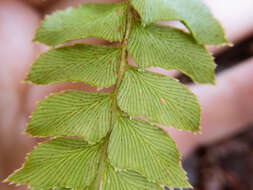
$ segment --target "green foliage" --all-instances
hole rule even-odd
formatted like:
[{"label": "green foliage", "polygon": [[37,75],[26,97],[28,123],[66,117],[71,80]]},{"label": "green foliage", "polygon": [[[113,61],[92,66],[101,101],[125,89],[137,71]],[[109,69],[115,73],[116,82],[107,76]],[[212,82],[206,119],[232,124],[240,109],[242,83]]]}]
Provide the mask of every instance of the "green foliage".
[{"label": "green foliage", "polygon": [[60,48],[51,50],[40,57],[33,65],[26,79],[28,81],[38,84],[51,84],[55,83],[68,81],[77,82],[84,82],[96,86],[100,88],[104,88],[112,86],[116,82],[117,74],[118,61],[120,56],[120,49],[116,47],[110,47],[83,45],[79,45],[72,46]]},{"label": "green foliage", "polygon": [[86,141],[94,142],[98,141],[105,137],[108,131],[109,131],[111,114],[110,106],[111,104],[110,96],[106,94],[89,93],[76,91],[70,91],[59,94],[56,94],[51,96],[38,104],[36,110],[34,112],[26,130],[26,132],[31,134],[34,136],[46,137],[49,136],[60,136],[64,135],[73,136],[84,136]]},{"label": "green foliage", "polygon": [[79,8],[70,8],[64,11],[59,11],[52,15],[47,17],[42,23],[40,27],[37,32],[34,40],[39,41],[43,43],[48,45],[53,46],[69,41],[83,39],[81,38],[94,37],[101,38],[112,42],[115,41],[119,41],[123,39],[125,28],[125,17],[126,7],[125,3],[117,3],[113,4],[90,4],[82,6]]},{"label": "green foliage", "polygon": [[90,145],[82,139],[58,138],[47,142],[40,145],[29,155],[28,159],[23,168],[9,178],[20,184],[28,184],[35,187],[45,188],[55,188],[70,187],[74,189],[80,190],[87,186],[91,184],[96,175],[96,172],[99,166],[99,160],[101,155],[100,148],[100,144]]},{"label": "green foliage", "polygon": [[32,188],[28,190],[72,190],[68,188],[58,188],[50,189],[36,188]]},{"label": "green foliage", "polygon": [[217,45],[229,42],[225,39],[223,30],[219,23],[213,18],[210,12],[206,6],[199,0],[138,0],[130,0],[132,4],[140,14],[142,18],[143,25],[149,24],[158,21],[167,21],[176,20],[180,21],[187,26],[187,27],[192,33],[194,37],[200,44],[209,45]]},{"label": "green foliage", "polygon": [[187,181],[184,172],[179,164],[179,154],[176,148],[174,141],[162,130],[143,121],[136,119],[131,120],[125,117],[120,117],[115,123],[115,128],[111,134],[110,143],[109,147],[108,152],[109,157],[113,165],[114,165],[118,168],[124,168],[124,169],[137,171],[151,181],[155,181],[159,183],[159,184],[163,184],[169,187],[191,187]]},{"label": "green foliage", "polygon": [[141,68],[147,68],[153,66],[160,67],[166,69],[176,69],[187,75],[192,79],[197,82],[202,83],[214,83],[215,77],[214,71],[215,65],[211,56],[203,46],[196,43],[193,38],[189,35],[185,33],[180,30],[163,26],[156,25],[152,25],[145,27],[145,28],[138,23],[135,23],[133,28],[131,34],[128,45],[128,50],[136,64]]},{"label": "green foliage", "polygon": [[[94,189],[96,179],[97,171],[99,168],[99,160],[103,151],[100,150],[105,148],[103,143],[92,145],[87,144],[83,139],[57,138],[41,144],[28,156],[27,161],[22,169],[9,178],[9,180],[15,180],[16,183],[23,184],[28,184],[39,187],[41,189],[60,188],[64,186],[70,187],[77,190],[90,190]],[[161,189],[158,185],[149,182],[137,173],[132,171],[123,171],[117,170],[111,166],[111,164],[106,160],[103,165],[103,170],[101,180],[102,189],[109,190],[116,190],[120,189],[125,190],[131,189],[135,190],[146,190],[147,188],[151,188],[155,190]]]},{"label": "green foliage", "polygon": [[[43,21],[34,39],[48,45],[54,46],[68,41],[91,37],[101,38],[111,42],[119,42],[121,45],[105,46],[80,45],[66,46],[50,50],[37,59],[31,68],[26,80],[41,85],[51,84],[68,81],[88,83],[100,89],[115,86],[111,93],[92,93],[77,91],[68,91],[52,95],[39,103],[28,125],[26,132],[34,136],[43,137],[51,137],[52,139],[41,144],[31,152],[22,168],[10,176],[8,180],[17,184],[28,184],[31,190],[161,190],[166,186],[173,188],[191,187],[187,180],[187,176],[181,166],[179,153],[173,140],[157,124],[193,132],[199,131],[200,119],[200,107],[195,96],[183,85],[172,78],[147,71],[146,69],[153,66],[169,69],[176,69],[200,83],[214,83],[215,78],[214,73],[215,63],[202,44],[219,44],[226,43],[222,29],[206,7],[198,0],[129,0],[121,3],[105,4],[87,4],[77,8],[57,12]],[[179,20],[187,26],[191,33],[188,34],[177,29],[159,25],[153,23],[161,20]],[[132,57],[137,66],[131,66],[128,62],[128,54]],[[147,121],[140,120],[143,116]]]},{"label": "green foliage", "polygon": [[[155,190],[162,190],[162,188],[158,185],[154,183],[148,181],[143,177],[137,173],[132,171],[120,171],[114,168],[107,162],[106,162],[104,167],[104,171],[100,180],[99,183],[100,184],[99,189],[108,190],[136,190],[146,190],[150,189]],[[94,184],[93,184],[85,189],[86,190],[93,190],[98,188],[94,188]]]},{"label": "green foliage", "polygon": [[195,96],[186,88],[178,82],[168,77],[145,71],[144,72],[138,71],[135,69],[130,69],[126,74],[123,82],[122,83],[118,97],[118,103],[120,108],[131,116],[145,116],[149,121],[167,126],[173,126],[179,129],[189,130],[194,132],[199,130],[200,107]]}]

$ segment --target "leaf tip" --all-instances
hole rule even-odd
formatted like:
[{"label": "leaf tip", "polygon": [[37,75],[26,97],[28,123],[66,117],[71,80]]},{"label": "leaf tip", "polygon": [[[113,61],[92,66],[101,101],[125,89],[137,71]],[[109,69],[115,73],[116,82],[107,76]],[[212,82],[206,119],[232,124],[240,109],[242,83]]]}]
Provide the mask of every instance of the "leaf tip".
[{"label": "leaf tip", "polygon": [[2,180],[2,183],[10,183],[9,178],[8,176],[6,179]]},{"label": "leaf tip", "polygon": [[21,82],[25,83],[32,84],[32,82],[29,76],[28,76]]},{"label": "leaf tip", "polygon": [[32,137],[37,136],[33,134],[31,130],[29,130],[29,124],[28,126],[22,133],[25,135],[34,136]]},{"label": "leaf tip", "polygon": [[197,133],[201,132],[201,128],[199,123],[198,126],[193,128],[190,130],[188,131],[195,134],[199,134]]},{"label": "leaf tip", "polygon": [[5,179],[1,182],[4,183],[8,183],[9,185],[16,184],[16,186],[20,186],[22,184],[18,184],[15,178],[15,175],[22,169],[24,165],[20,168],[18,169],[17,169]]}]

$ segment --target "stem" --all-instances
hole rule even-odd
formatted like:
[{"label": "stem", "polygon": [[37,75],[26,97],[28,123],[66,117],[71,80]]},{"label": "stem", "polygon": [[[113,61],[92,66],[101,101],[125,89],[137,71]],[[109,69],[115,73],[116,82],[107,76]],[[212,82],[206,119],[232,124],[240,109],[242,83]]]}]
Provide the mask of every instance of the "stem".
[{"label": "stem", "polygon": [[[131,27],[131,18],[132,20],[131,8],[128,4],[127,12],[126,29],[124,38],[121,44],[122,50],[120,63],[119,67],[118,76],[115,88],[114,91],[116,97],[118,92],[120,86],[123,79],[123,77],[126,71],[126,67],[128,60],[127,44],[130,33]],[[128,3],[128,1],[126,2]]]},{"label": "stem", "polygon": [[119,63],[119,67],[117,75],[118,75],[115,87],[112,93],[111,113],[110,126],[109,132],[107,134],[104,141],[104,145],[102,149],[102,154],[100,159],[99,166],[97,174],[94,185],[94,190],[99,190],[101,185],[101,180],[105,163],[107,158],[107,154],[110,136],[113,129],[118,110],[117,99],[118,92],[124,77],[126,71],[126,67],[128,62],[128,59],[127,44],[131,28],[131,21],[132,17],[131,8],[129,2],[129,0],[126,0],[127,7],[126,16],[126,27],[125,31],[124,38],[121,43],[121,47],[122,49],[121,54],[121,58]]}]

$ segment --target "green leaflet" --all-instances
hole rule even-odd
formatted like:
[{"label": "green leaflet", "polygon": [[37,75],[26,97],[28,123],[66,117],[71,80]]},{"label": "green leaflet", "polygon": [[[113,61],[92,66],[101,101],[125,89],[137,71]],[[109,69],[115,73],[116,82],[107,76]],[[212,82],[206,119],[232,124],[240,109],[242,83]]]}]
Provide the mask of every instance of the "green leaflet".
[{"label": "green leaflet", "polygon": [[120,48],[116,47],[96,46],[84,45],[79,44],[74,46],[65,47],[51,50],[39,57],[37,61],[33,64],[27,77],[26,80],[38,84],[51,84],[55,83],[68,81],[77,82],[84,82],[90,84],[99,88],[103,88],[112,86],[116,82],[117,74],[117,69],[121,51]]},{"label": "green leaflet", "polygon": [[32,186],[43,189],[58,188],[69,187],[75,190],[84,190],[84,188],[92,183],[96,175],[101,154],[99,145],[89,145],[82,139],[58,138],[41,144],[29,155],[24,167],[9,177],[8,181],[12,181],[18,184],[28,184]]},{"label": "green leaflet", "polygon": [[118,104],[121,109],[126,112],[131,116],[143,116],[151,122],[160,124],[168,126],[172,126],[176,128],[185,130],[195,132],[199,131],[200,119],[200,106],[195,96],[188,89],[178,82],[170,77],[159,75],[153,73],[147,72],[140,72],[132,68],[126,74],[119,91],[118,100]]},{"label": "green leaflet", "polygon": [[72,190],[68,188],[59,188],[55,189],[57,188],[52,189],[48,189],[36,188],[32,188],[29,190]]},{"label": "green leaflet", "polygon": [[[29,156],[23,168],[11,176],[8,180],[14,181],[19,184],[28,184],[37,188],[31,190],[68,190],[68,188],[62,188],[66,186],[75,190],[93,190],[98,168],[102,145],[89,145],[81,139],[58,138],[39,145]],[[156,184],[147,181],[146,179],[135,172],[129,171],[120,171],[113,168],[106,160],[102,169],[102,176],[99,182],[100,186],[99,190],[162,190],[162,188]]]},{"label": "green leaflet", "polygon": [[109,157],[113,165],[118,168],[125,169],[133,170],[138,172],[149,179],[151,181],[155,181],[156,183],[165,185],[169,187],[176,188],[174,187],[181,188],[192,187],[187,181],[184,171],[179,164],[180,162],[180,158],[179,153],[174,142],[164,131],[157,127],[149,124],[143,121],[135,119],[131,120],[127,118],[123,117],[118,119],[118,120],[111,135],[109,149],[108,151]]},{"label": "green leaflet", "polygon": [[116,3],[112,4],[88,4],[84,5],[79,8],[70,8],[64,11],[58,11],[54,14],[47,17],[42,23],[40,27],[37,32],[34,40],[38,41],[51,46],[54,46],[68,41],[82,39],[82,38],[93,37],[101,38],[112,42],[122,40],[124,34],[125,28],[125,17],[126,7],[125,3]]},{"label": "green leaflet", "polygon": [[188,28],[192,33],[194,37],[200,44],[211,45],[216,45],[223,44],[229,42],[225,38],[223,30],[219,23],[215,20],[206,6],[199,0],[131,0],[131,2],[134,7],[138,12],[142,18],[143,23],[144,25],[152,23],[159,21],[165,21],[178,20],[183,22]]},{"label": "green leaflet", "polygon": [[73,136],[83,136],[87,141],[96,142],[100,140],[105,137],[109,129],[110,125],[111,112],[110,109],[111,100],[109,95],[100,93],[90,93],[78,91],[70,91],[62,93],[53,95],[39,103],[28,125],[26,132],[31,134],[34,136],[46,137],[49,136],[60,136],[64,135]]},{"label": "green leaflet", "polygon": [[[114,168],[107,162],[106,161],[102,177],[99,184],[100,184],[99,189],[100,190],[163,190],[163,188],[156,184],[148,181],[147,179],[139,175],[138,173],[130,171],[120,171]],[[94,189],[93,185],[88,188],[84,190],[94,190]]]},{"label": "green leaflet", "polygon": [[138,23],[136,23],[133,28],[128,43],[128,50],[131,55],[133,59],[139,67],[146,68],[153,66],[160,67],[166,69],[176,69],[189,76],[195,81],[201,83],[214,83],[215,79],[215,72],[214,74],[215,65],[212,57],[202,45],[197,44],[191,36],[177,29],[156,25],[151,25],[145,28]]}]

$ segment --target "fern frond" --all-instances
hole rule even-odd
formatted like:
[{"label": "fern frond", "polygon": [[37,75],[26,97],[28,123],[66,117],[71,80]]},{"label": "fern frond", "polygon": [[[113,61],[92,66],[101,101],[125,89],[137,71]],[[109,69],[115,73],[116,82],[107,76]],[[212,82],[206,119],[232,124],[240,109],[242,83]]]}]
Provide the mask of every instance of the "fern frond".
[{"label": "fern frond", "polygon": [[23,168],[11,176],[10,176],[9,180],[13,180],[18,184],[28,184],[31,186],[38,187],[44,189],[70,187],[76,190],[83,190],[85,187],[90,185],[93,181],[96,175],[99,166],[100,154],[101,156],[100,148],[101,144],[90,145],[82,139],[58,138],[41,144],[30,154]]},{"label": "fern frond", "polygon": [[196,43],[192,36],[185,33],[180,30],[163,26],[155,25],[151,25],[144,28],[139,23],[135,23],[131,33],[130,38],[128,44],[128,50],[131,56],[137,65],[141,68],[146,68],[154,66],[163,68],[168,70],[171,69],[175,69],[189,76],[193,80],[200,83],[215,83],[215,76],[214,71],[215,65],[212,57],[207,51],[204,46],[200,45]]},{"label": "fern frond", "polygon": [[[42,190],[55,189],[59,190],[66,189],[62,187],[70,187],[75,190],[93,190],[95,186],[95,181],[100,162],[99,159],[103,151],[101,151],[105,146],[103,142],[95,145],[90,145],[82,139],[59,138],[40,144],[29,156],[23,168],[9,178],[19,184],[29,184],[35,187],[34,190]],[[162,190],[162,188],[158,185],[149,181],[135,172],[131,171],[125,171],[115,168],[107,161],[105,161],[99,184],[100,184],[99,188],[105,190],[148,190],[146,189]]]},{"label": "fern frond", "polygon": [[195,132],[199,131],[200,119],[200,107],[198,103],[197,98],[188,89],[178,82],[172,78],[145,71],[139,71],[135,69],[129,69],[121,86],[119,91],[118,102],[120,108],[131,116],[143,116],[151,122],[167,126],[173,126],[179,129]]},{"label": "fern frond", "polygon": [[[181,166],[179,153],[173,140],[156,125],[172,126],[178,129],[193,132],[199,131],[200,119],[200,106],[194,94],[176,80],[169,77],[147,71],[148,67],[156,66],[166,69],[176,69],[200,83],[214,83],[215,78],[214,71],[215,65],[212,58],[203,45],[208,44],[221,44],[226,42],[222,28],[212,16],[206,6],[198,0],[127,0],[121,3],[103,4],[87,4],[80,7],[57,12],[43,21],[35,36],[35,40],[51,46],[55,46],[68,41],[91,37],[101,38],[111,42],[119,42],[109,46],[96,46],[81,44],[51,49],[35,61],[25,81],[43,85],[69,81],[88,83],[101,89],[114,86],[112,93],[92,93],[77,91],[68,91],[52,95],[39,103],[27,127],[26,132],[39,137],[51,137],[52,139],[39,145],[28,157],[23,167],[9,177],[7,181],[29,185],[30,190],[161,190],[166,186],[173,188],[191,187]],[[174,28],[159,25],[154,22],[162,20],[178,20],[184,23],[192,33],[186,33]],[[132,56],[137,66],[131,66],[128,62],[128,55]],[[139,119],[145,117],[145,121]]]},{"label": "fern frond", "polygon": [[87,141],[91,142],[95,142],[99,141],[106,136],[109,130],[110,126],[111,110],[110,111],[111,100],[109,94],[95,93],[91,93],[76,91],[69,91],[59,94],[55,94],[40,102],[34,112],[26,130],[26,132],[32,134],[33,136],[46,137],[51,136],[51,137],[67,135],[70,136],[79,136],[84,137]]},{"label": "fern frond", "polygon": [[83,45],[79,44],[74,46],[69,46],[51,50],[43,55],[33,64],[29,73],[25,81],[30,81],[36,84],[52,84],[56,83],[69,81],[74,82],[84,82],[90,84],[99,88],[106,88],[116,84],[118,66],[118,62],[120,58],[121,50],[120,48],[116,47],[97,46]]},{"label": "fern frond", "polygon": [[40,27],[37,32],[34,40],[41,42],[48,45],[53,46],[69,41],[83,39],[81,38],[94,37],[101,38],[112,42],[117,41],[121,41],[124,35],[125,27],[126,3],[115,3],[113,4],[90,4],[84,5],[78,8],[69,8],[64,11],[59,11],[52,15],[47,17],[42,23]]},{"label": "fern frond", "polygon": [[65,188],[58,188],[50,189],[36,188],[31,188],[28,190],[71,190],[73,189]]},{"label": "fern frond", "polygon": [[141,120],[134,119],[130,119],[126,117],[120,117],[116,123],[110,139],[110,143],[108,151],[109,157],[113,165],[119,168],[123,168],[129,170],[133,170],[138,172],[149,179],[150,181],[154,181],[158,184],[162,184],[172,188],[177,187],[192,187],[187,181],[185,174],[179,163],[180,159],[179,153],[174,142],[164,131],[157,127],[149,124]]},{"label": "fern frond", "polygon": [[226,40],[224,32],[221,26],[218,22],[211,14],[208,8],[203,4],[201,0],[131,0],[132,5],[134,6],[142,18],[142,21],[144,26],[148,24],[157,22],[158,21],[169,21],[176,20],[180,21],[187,26],[187,27],[192,33],[194,37],[200,44],[209,45],[216,45],[225,44],[229,42]]}]

